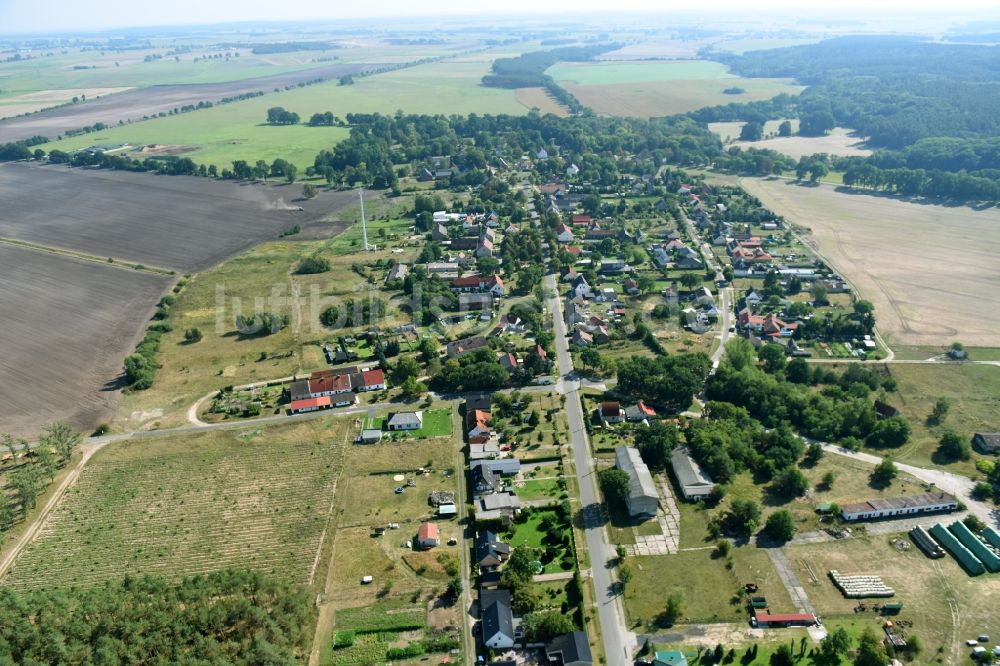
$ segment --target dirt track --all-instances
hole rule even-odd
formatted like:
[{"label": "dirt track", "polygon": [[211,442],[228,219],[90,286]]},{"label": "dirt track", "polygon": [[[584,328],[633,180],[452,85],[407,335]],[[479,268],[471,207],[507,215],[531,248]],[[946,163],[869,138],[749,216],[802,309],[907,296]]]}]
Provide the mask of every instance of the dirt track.
[{"label": "dirt track", "polygon": [[860,290],[861,296],[875,303],[879,329],[891,344],[924,345],[946,345],[956,340],[972,346],[997,346],[1000,342],[1000,310],[995,305],[1000,288],[1000,268],[995,249],[1000,243],[1000,209],[977,211],[967,207],[914,203],[877,195],[840,193],[830,186],[807,187],[783,180],[742,179],[741,184],[768,207],[795,224],[812,230],[806,240],[816,244],[820,253]]},{"label": "dirt track", "polygon": [[53,139],[65,132],[102,122],[109,125],[138,120],[190,104],[196,104],[201,101],[217,102],[224,98],[257,91],[270,92],[274,89],[322,78],[331,79],[380,67],[380,64],[355,63],[351,64],[337,64],[275,75],[221,83],[164,85],[132,90],[124,93],[103,96],[83,103],[58,108],[18,118],[0,120],[0,143],[19,140],[38,135]]},{"label": "dirt track", "polygon": [[[0,236],[13,239],[186,272],[201,271],[261,241],[275,238],[283,231],[298,223],[303,229],[358,201],[355,192],[323,192],[310,201],[296,201],[302,192],[299,185],[278,185],[244,184],[203,178],[170,176],[24,163],[0,164]],[[344,227],[330,222],[331,229]]]}]

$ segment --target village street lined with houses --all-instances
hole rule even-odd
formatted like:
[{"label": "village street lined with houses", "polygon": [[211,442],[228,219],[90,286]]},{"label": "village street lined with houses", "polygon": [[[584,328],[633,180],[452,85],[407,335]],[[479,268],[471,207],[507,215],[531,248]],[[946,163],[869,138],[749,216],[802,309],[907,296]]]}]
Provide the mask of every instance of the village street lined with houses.
[{"label": "village street lined with houses", "polygon": [[0,662],[516,666],[922,666],[1000,661],[1000,348],[990,337],[996,317],[979,303],[1000,278],[992,260],[1000,174],[994,148],[995,54],[977,22],[906,20],[919,37],[879,37],[880,23],[809,22],[791,16],[715,23],[695,14],[674,21],[581,15],[560,22],[455,16],[427,21],[267,23],[0,37],[0,194],[9,209],[0,224],[0,344]]}]

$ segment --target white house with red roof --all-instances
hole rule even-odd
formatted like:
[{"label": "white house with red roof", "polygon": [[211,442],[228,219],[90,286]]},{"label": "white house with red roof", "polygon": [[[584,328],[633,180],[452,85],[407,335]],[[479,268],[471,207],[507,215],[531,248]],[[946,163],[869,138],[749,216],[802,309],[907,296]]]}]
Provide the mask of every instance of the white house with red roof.
[{"label": "white house with red roof", "polygon": [[483,444],[490,440],[492,433],[492,429],[490,425],[492,417],[490,412],[476,409],[469,411],[466,415],[466,432],[468,440],[470,444]]},{"label": "white house with red roof", "polygon": [[764,334],[770,337],[791,337],[798,328],[798,322],[785,322],[772,313],[764,317],[762,325],[762,330]]},{"label": "white house with red roof", "polygon": [[298,414],[322,410],[331,408],[333,404],[330,396],[322,396],[292,401],[290,405],[290,410],[292,414]]},{"label": "white house with red roof", "polygon": [[361,373],[361,381],[360,385],[356,387],[358,391],[369,392],[367,391],[383,390],[387,388],[385,377],[382,369],[373,369]]},{"label": "white house with red roof", "polygon": [[556,229],[556,237],[559,242],[566,243],[573,242],[574,238],[572,229],[564,223],[561,223]]},{"label": "white house with red roof", "polygon": [[451,290],[458,292],[469,292],[490,293],[496,297],[503,297],[505,293],[504,283],[498,275],[482,276],[475,275],[452,279]]}]

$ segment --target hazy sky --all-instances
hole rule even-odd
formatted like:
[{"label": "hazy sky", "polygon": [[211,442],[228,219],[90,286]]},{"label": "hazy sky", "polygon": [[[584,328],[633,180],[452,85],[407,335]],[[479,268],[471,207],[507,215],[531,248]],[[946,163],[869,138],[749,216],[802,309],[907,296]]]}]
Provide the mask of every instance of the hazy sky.
[{"label": "hazy sky", "polygon": [[695,3],[672,0],[561,0],[494,0],[490,2],[479,0],[381,0],[377,2],[348,2],[344,0],[297,0],[287,3],[265,0],[0,0],[0,34],[19,32],[105,28],[110,27],[193,24],[237,21],[360,18],[486,14],[554,14],[568,19],[579,13],[604,11],[679,12],[692,19],[695,6],[699,11],[714,10],[784,10],[784,17],[792,18],[804,7],[814,10],[828,10],[839,15],[880,10],[905,14],[916,10],[963,11],[984,10],[995,16],[998,6],[996,0],[831,0],[702,0]]}]

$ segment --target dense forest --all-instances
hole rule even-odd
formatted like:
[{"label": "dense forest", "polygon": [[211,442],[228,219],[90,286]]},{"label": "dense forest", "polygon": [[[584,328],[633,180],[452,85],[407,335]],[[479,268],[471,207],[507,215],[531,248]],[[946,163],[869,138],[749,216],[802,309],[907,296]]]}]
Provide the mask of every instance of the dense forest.
[{"label": "dense forest", "polygon": [[822,135],[835,126],[851,127],[879,152],[866,159],[858,158],[836,168],[850,168],[852,175],[844,184],[914,195],[990,201],[1000,200],[1000,116],[994,110],[1000,107],[1000,48],[982,45],[933,43],[905,37],[843,37],[810,45],[750,52],[740,56],[712,53],[712,57],[729,65],[738,74],[753,77],[791,77],[809,86],[799,97],[778,96],[771,101],[715,107],[691,113],[698,121],[744,120],[752,123],[798,115],[802,135]]},{"label": "dense forest", "polygon": [[244,571],[225,571],[172,582],[156,577],[129,578],[95,588],[17,591],[0,587],[0,663],[51,664],[183,663],[188,664],[293,664],[302,662],[315,622],[313,606],[306,591],[288,587],[256,573]]}]

